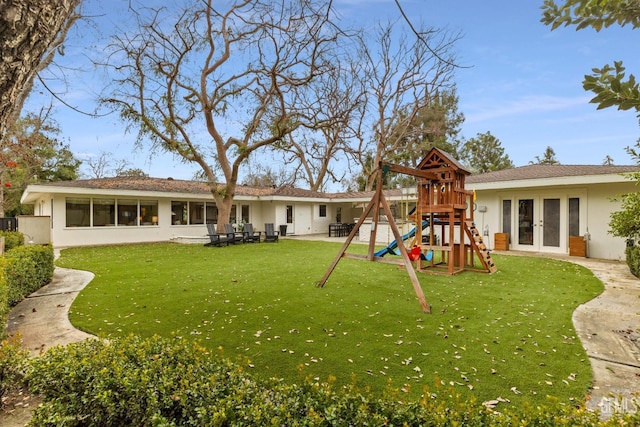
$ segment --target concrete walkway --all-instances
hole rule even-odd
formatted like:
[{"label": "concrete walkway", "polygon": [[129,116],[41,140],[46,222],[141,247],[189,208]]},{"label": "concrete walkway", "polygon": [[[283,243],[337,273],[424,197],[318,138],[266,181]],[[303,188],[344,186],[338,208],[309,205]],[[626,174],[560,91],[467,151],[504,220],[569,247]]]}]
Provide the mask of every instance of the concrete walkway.
[{"label": "concrete walkway", "polygon": [[[640,392],[640,279],[631,275],[626,264],[621,262],[560,256],[556,258],[579,264],[591,270],[605,285],[605,290],[600,296],[578,307],[573,315],[574,326],[590,359],[594,373],[594,386],[587,407],[594,409],[600,409],[605,417],[615,410],[635,410],[633,397]],[[92,336],[74,328],[68,320],[69,309],[76,296],[93,278],[93,273],[56,267],[52,282],[27,298],[13,309],[9,314],[7,330],[10,335],[21,333],[24,347],[35,356],[52,346],[81,341]],[[25,420],[19,418],[15,416],[0,415],[0,424],[10,426],[22,426],[28,419],[28,412]],[[332,241],[344,241],[344,238],[333,238]],[[512,251],[503,254],[519,255]]]},{"label": "concrete walkway", "polygon": [[82,271],[56,267],[51,282],[29,296],[12,309],[8,316],[7,331],[11,336],[19,332],[22,336],[23,348],[27,349],[32,355],[36,355],[54,345],[65,345],[69,343],[81,341],[92,336],[73,327],[68,318],[70,306],[77,295],[94,277],[93,273]]},{"label": "concrete walkway", "polygon": [[605,261],[571,257],[570,261],[584,266],[592,271],[606,286],[602,294],[577,308],[573,314],[573,322],[579,337],[590,359],[594,374],[593,390],[586,406],[592,409],[600,409],[605,416],[615,411],[637,411],[636,399],[640,398],[640,280],[631,274],[626,263]]}]

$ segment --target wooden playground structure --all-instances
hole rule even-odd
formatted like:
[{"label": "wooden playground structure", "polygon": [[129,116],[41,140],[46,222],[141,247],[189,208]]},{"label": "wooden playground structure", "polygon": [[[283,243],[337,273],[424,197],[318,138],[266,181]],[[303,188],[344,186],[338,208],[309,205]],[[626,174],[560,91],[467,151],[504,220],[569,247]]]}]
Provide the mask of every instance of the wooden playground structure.
[{"label": "wooden playground structure", "polygon": [[[453,275],[468,270],[480,272],[494,273],[497,269],[485,244],[474,223],[474,192],[464,188],[465,178],[471,173],[440,149],[432,148],[416,169],[384,163],[379,164],[376,191],[318,286],[322,288],[342,257],[402,265],[409,274],[415,291],[424,312],[430,312],[431,308],[426,301],[415,272],[429,272]],[[416,177],[418,190],[416,208],[408,218],[414,222],[415,232],[407,249],[383,192],[384,177],[389,171],[410,175]],[[387,217],[401,259],[375,255],[376,226],[382,213]],[[371,213],[372,218],[368,252],[366,256],[346,253],[346,250],[361,227]],[[441,242],[436,240],[436,230],[439,232]],[[428,234],[422,235],[426,229]]]}]

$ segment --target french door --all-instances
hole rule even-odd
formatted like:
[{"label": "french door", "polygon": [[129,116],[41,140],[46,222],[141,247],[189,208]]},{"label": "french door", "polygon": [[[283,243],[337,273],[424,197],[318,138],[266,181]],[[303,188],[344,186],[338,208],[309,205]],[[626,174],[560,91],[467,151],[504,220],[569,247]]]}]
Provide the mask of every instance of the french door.
[{"label": "french door", "polygon": [[562,232],[563,224],[567,221],[563,221],[562,200],[559,198],[531,197],[529,198],[519,198],[516,209],[517,219],[516,229],[517,235],[515,241],[516,245],[516,249],[533,251],[554,252],[563,252],[565,244],[563,237],[564,233]]}]

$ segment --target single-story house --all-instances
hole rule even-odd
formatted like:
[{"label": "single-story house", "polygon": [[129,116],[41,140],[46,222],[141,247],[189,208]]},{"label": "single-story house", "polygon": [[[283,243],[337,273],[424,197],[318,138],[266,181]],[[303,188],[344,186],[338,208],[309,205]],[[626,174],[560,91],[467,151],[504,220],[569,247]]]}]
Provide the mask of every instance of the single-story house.
[{"label": "single-story house", "polygon": [[[207,183],[195,181],[139,177],[117,177],[44,183],[29,185],[22,195],[21,203],[34,205],[34,217],[49,217],[49,234],[28,230],[30,236],[40,236],[38,243],[52,242],[55,247],[178,240],[198,242],[206,238],[206,224],[229,223],[252,223],[255,230],[264,230],[264,223],[273,223],[277,229],[285,226],[287,235],[328,234],[330,224],[354,223],[361,214],[364,205],[369,202],[373,192],[324,193],[290,187],[237,187],[230,219],[218,219],[218,211]],[[394,190],[389,194],[390,200],[406,199],[401,190]],[[18,224],[30,224],[27,218],[19,218]]]},{"label": "single-story house", "polygon": [[[571,235],[587,239],[588,257],[624,260],[625,240],[608,234],[609,215],[621,206],[611,199],[622,193],[640,190],[621,174],[640,170],[640,166],[531,165],[467,177],[465,188],[476,192],[474,211],[476,227],[482,230],[490,249],[494,249],[493,238],[496,232],[508,235],[508,249],[515,250],[569,254]],[[48,218],[49,231],[40,243],[52,242],[55,247],[124,243],[206,239],[206,224],[220,222],[213,198],[206,183],[193,181],[138,177],[119,177],[69,181],[29,185],[22,196],[22,203],[34,205],[34,216]],[[249,222],[258,230],[263,230],[263,223],[273,223],[276,227],[285,226],[288,235],[328,234],[331,225],[337,223],[355,223],[374,192],[324,193],[290,187],[255,187],[238,186],[230,218],[224,221],[238,224]],[[416,200],[416,188],[385,191],[385,196],[392,206],[403,233],[408,231],[413,224],[403,222]],[[389,243],[394,237],[382,223],[378,228],[377,238],[380,243]],[[360,229],[360,240],[368,240],[370,224]]]},{"label": "single-story house", "polygon": [[636,184],[621,174],[640,171],[640,166],[556,165],[542,165],[536,164],[472,176],[466,178],[466,188],[476,192],[475,223],[489,238],[492,249],[494,233],[504,233],[508,235],[509,248],[515,250],[569,254],[570,236],[579,237],[586,241],[587,257],[606,259],[625,259],[625,239],[614,237],[608,233],[609,229],[610,214],[620,209],[620,203],[613,200],[618,195],[640,190]]}]

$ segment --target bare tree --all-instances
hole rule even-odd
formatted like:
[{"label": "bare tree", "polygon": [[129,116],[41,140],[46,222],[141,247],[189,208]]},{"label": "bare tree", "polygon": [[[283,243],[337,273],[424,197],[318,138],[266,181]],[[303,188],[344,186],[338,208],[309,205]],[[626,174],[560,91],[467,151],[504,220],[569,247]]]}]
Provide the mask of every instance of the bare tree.
[{"label": "bare tree", "polygon": [[276,170],[272,167],[261,164],[250,165],[249,172],[242,181],[241,185],[245,185],[255,187],[278,187],[292,185],[295,183],[295,175],[283,168]]},{"label": "bare tree", "polygon": [[357,157],[352,141],[359,132],[358,123],[362,119],[365,94],[358,69],[361,65],[351,56],[352,52],[345,51],[335,58],[335,67],[329,70],[313,83],[301,97],[301,104],[307,105],[314,115],[304,122],[315,124],[311,127],[302,125],[296,132],[289,134],[285,140],[273,147],[283,155],[285,164],[292,166],[294,177],[304,182],[312,190],[324,190],[326,185],[330,181],[334,183],[341,182],[345,177],[346,169],[336,169],[337,165],[351,164]]},{"label": "bare tree", "polygon": [[0,140],[4,138],[7,130],[18,118],[24,103],[32,88],[33,81],[37,74],[51,63],[57,50],[65,39],[67,32],[80,15],[74,12],[82,0],[56,0],[44,1],[18,0],[5,0],[0,3]]},{"label": "bare tree", "polygon": [[430,29],[418,32],[421,37],[410,42],[405,33],[397,29],[394,23],[390,23],[385,26],[380,25],[372,41],[363,36],[360,41],[364,67],[361,77],[366,84],[367,96],[367,104],[365,115],[372,118],[371,128],[373,132],[373,139],[367,138],[365,134],[360,135],[360,145],[357,151],[360,157],[359,162],[363,167],[363,172],[366,177],[365,190],[371,190],[374,185],[378,164],[406,144],[406,138],[412,135],[418,114],[430,105],[441,91],[452,88],[452,79],[455,66],[452,48],[459,37],[438,29]]},{"label": "bare tree", "polygon": [[110,94],[104,101],[118,108],[124,120],[139,129],[139,144],[151,143],[151,150],[163,150],[177,154],[183,161],[198,164],[209,184],[221,218],[228,218],[231,211],[240,168],[256,150],[282,141],[291,133],[303,126],[316,127],[322,123],[304,123],[313,116],[312,105],[299,106],[303,90],[333,67],[329,54],[336,45],[338,33],[331,23],[331,3],[313,0],[273,2],[269,0],[240,0],[226,4],[228,9],[220,10],[218,1],[194,1],[177,11],[165,8],[140,10],[138,33],[118,36],[108,65],[118,77]]},{"label": "bare tree", "polygon": [[147,176],[147,174],[140,170],[131,168],[131,165],[129,161],[125,159],[115,159],[112,152],[101,151],[96,157],[88,157],[84,162],[88,169],[88,173],[84,173],[91,178],[101,178],[119,176]]}]

